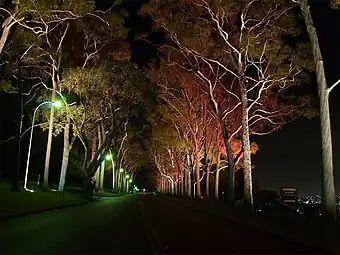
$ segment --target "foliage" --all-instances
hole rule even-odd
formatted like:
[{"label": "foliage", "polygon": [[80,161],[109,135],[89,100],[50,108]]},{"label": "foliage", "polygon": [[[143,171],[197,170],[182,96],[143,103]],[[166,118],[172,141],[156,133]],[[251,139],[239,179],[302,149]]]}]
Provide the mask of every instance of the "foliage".
[{"label": "foliage", "polygon": [[[142,14],[152,16],[156,24],[156,29],[165,31],[168,37],[168,45],[160,48],[160,52],[169,63],[174,63],[197,76],[197,82],[209,94],[209,84],[214,83],[212,94],[215,98],[224,93],[219,102],[223,102],[223,98],[229,102],[222,111],[229,108],[233,109],[241,100],[234,96],[239,94],[238,84],[241,78],[245,81],[249,92],[248,97],[252,106],[250,116],[255,115],[260,111],[281,114],[262,114],[260,119],[253,124],[253,133],[266,133],[283,125],[278,123],[284,123],[288,120],[305,112],[306,108],[310,107],[309,101],[305,96],[301,97],[293,89],[289,89],[291,85],[305,85],[308,81],[309,73],[313,66],[309,45],[304,37],[304,30],[300,28],[298,24],[300,17],[296,15],[296,10],[293,3],[281,0],[271,1],[267,0],[257,1],[191,1],[152,1],[142,10]],[[228,114],[234,114],[234,119],[240,118],[240,108],[236,109]],[[232,133],[239,128],[235,126],[229,131]],[[229,104],[232,99],[234,105]]]}]

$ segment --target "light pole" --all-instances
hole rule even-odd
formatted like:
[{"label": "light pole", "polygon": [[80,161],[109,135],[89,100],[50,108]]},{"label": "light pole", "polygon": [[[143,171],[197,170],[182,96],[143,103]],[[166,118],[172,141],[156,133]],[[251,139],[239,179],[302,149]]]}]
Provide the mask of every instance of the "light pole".
[{"label": "light pole", "polygon": [[[63,104],[59,101],[52,102],[50,101],[46,101],[39,104],[34,111],[32,123],[30,136],[30,140],[29,144],[27,160],[25,176],[24,185],[24,189],[27,190],[27,184],[28,172],[30,157],[32,141],[34,125],[35,118],[37,110],[42,106],[48,104],[53,104],[56,108],[60,108],[62,105]],[[29,191],[31,191],[30,189]]]}]

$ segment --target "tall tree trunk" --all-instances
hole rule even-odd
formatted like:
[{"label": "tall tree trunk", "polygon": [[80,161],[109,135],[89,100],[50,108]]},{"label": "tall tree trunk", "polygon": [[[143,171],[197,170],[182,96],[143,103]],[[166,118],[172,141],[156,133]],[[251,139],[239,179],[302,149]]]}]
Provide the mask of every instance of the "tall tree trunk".
[{"label": "tall tree trunk", "polygon": [[200,173],[200,162],[199,151],[197,138],[195,133],[194,135],[194,141],[195,159],[195,168],[196,186],[196,190],[195,197],[200,199],[202,197],[201,194],[201,190]]},{"label": "tall tree trunk", "polygon": [[181,177],[181,196],[184,196],[184,191],[185,187],[184,180],[185,182],[184,172],[182,172]]},{"label": "tall tree trunk", "polygon": [[244,153],[243,158],[244,180],[244,204],[249,207],[253,208],[253,202],[252,179],[251,156],[250,137],[249,130],[248,101],[246,88],[244,86],[241,81],[240,87],[242,104],[242,137],[243,151]]},{"label": "tall tree trunk", "polygon": [[210,191],[209,193],[210,189],[210,168],[207,164],[206,167],[206,172],[207,170],[206,179],[206,185],[205,189],[206,188],[205,192],[206,194],[206,198],[209,199],[210,195]]},{"label": "tall tree trunk", "polygon": [[111,156],[112,172],[112,192],[116,191],[115,190],[115,181],[116,183],[115,174],[115,165],[111,151],[110,152]]},{"label": "tall tree trunk", "polygon": [[88,176],[89,177],[85,177],[84,180],[83,188],[84,190],[84,196],[87,198],[92,198],[94,189],[94,185],[92,181],[92,178]]},{"label": "tall tree trunk", "polygon": [[94,160],[96,151],[96,139],[94,138],[92,139],[91,152],[91,160]]},{"label": "tall tree trunk", "polygon": [[118,172],[117,185],[118,193],[122,192],[121,191],[121,185],[122,173],[120,172],[120,168]]},{"label": "tall tree trunk", "polygon": [[218,200],[219,200],[219,181],[220,169],[219,171],[220,165],[220,158],[221,152],[219,151],[217,156],[216,167],[215,185],[215,199]]},{"label": "tall tree trunk", "polygon": [[176,196],[177,194],[177,181],[175,181],[174,184],[174,194],[172,194]]},{"label": "tall tree trunk", "polygon": [[190,198],[192,198],[192,194],[191,179],[191,172],[192,164],[191,160],[190,155],[191,154],[187,153],[187,161],[188,169],[185,170],[186,176],[185,181],[186,179],[186,188],[187,196]]},{"label": "tall tree trunk", "polygon": [[229,178],[227,197],[228,202],[233,203],[235,199],[235,168],[234,157],[233,153],[229,139],[229,134],[225,123],[221,114],[220,106],[219,105],[215,99],[213,94],[213,90],[211,86],[210,87],[209,93],[210,97],[210,103],[216,115],[219,124],[221,128],[224,142],[226,149],[228,160],[228,180]]},{"label": "tall tree trunk", "polygon": [[64,144],[63,153],[61,170],[59,184],[58,190],[61,191],[63,191],[64,190],[66,174],[68,166],[69,158],[69,154],[71,149],[70,146],[69,138],[70,126],[70,118],[71,117],[67,116],[67,121],[64,128]]},{"label": "tall tree trunk", "polygon": [[100,184],[99,189],[101,192],[104,190],[103,183],[104,185],[105,170],[105,160],[103,160],[100,167]]},{"label": "tall tree trunk", "polygon": [[170,180],[170,185],[171,195],[174,196],[174,192],[175,188],[174,181],[172,180]]},{"label": "tall tree trunk", "polygon": [[[95,183],[95,189],[98,190],[99,190],[100,186],[100,180],[101,164],[99,164],[99,165],[96,172],[95,177],[96,182]],[[98,147],[99,149],[102,145],[102,134],[100,125],[99,124],[97,132],[98,134]],[[103,156],[100,153],[99,157]]]},{"label": "tall tree trunk", "polygon": [[313,20],[308,5],[307,0],[300,0],[300,5],[310,40],[313,52],[314,60],[316,67],[316,71],[318,90],[320,105],[321,136],[322,146],[322,208],[323,212],[322,214],[325,219],[336,220],[336,201],[334,179],[333,167],[332,144],[331,129],[329,107],[329,92],[325,76],[324,67],[316,30],[313,24]]},{"label": "tall tree trunk", "polygon": [[124,170],[122,178],[122,192],[124,193],[126,189],[126,170]]},{"label": "tall tree trunk", "polygon": [[[48,189],[49,170],[50,164],[50,158],[52,143],[53,128],[54,120],[54,107],[52,103],[51,103],[50,114],[49,125],[48,134],[48,138],[46,152],[45,159],[44,174],[43,185],[43,189]],[[55,68],[52,67],[52,81],[53,85],[51,98],[51,102],[56,102],[55,101],[56,97],[56,92],[57,86]]]}]

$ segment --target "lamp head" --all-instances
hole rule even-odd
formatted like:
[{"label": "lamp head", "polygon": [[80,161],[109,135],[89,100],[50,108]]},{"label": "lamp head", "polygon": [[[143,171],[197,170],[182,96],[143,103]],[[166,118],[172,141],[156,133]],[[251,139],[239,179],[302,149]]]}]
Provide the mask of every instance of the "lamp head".
[{"label": "lamp head", "polygon": [[62,102],[58,100],[59,101],[56,101],[52,103],[54,107],[59,108],[63,106],[63,103]]}]

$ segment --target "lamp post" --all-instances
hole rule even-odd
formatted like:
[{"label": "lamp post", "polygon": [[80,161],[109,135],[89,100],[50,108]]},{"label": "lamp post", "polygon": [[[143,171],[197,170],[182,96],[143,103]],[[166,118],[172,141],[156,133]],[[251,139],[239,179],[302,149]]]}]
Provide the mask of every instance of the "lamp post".
[{"label": "lamp post", "polygon": [[63,104],[59,101],[52,102],[50,101],[46,101],[39,104],[34,111],[32,123],[30,136],[30,140],[29,145],[27,159],[26,170],[25,174],[24,187],[25,190],[29,190],[27,189],[27,185],[28,171],[29,165],[30,157],[32,141],[34,125],[35,118],[37,110],[42,106],[48,104],[53,104],[56,108],[60,108],[62,105]]}]

